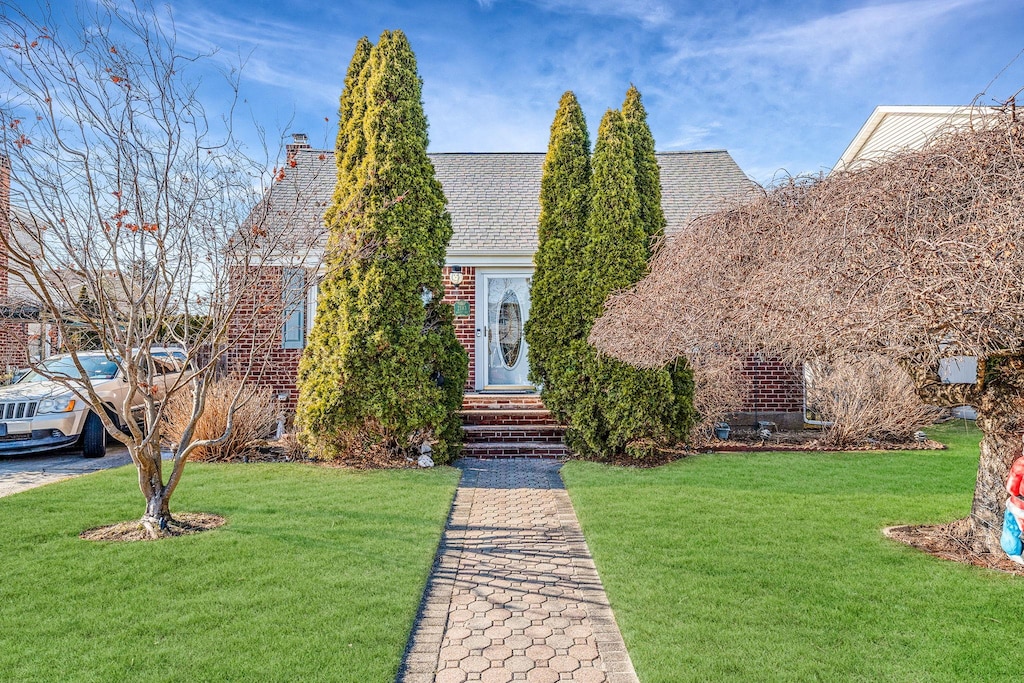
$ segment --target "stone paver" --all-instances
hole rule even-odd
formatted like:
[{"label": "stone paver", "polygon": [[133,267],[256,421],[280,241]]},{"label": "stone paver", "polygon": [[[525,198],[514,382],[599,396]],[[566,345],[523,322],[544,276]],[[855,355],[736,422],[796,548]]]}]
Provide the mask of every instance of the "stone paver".
[{"label": "stone paver", "polygon": [[513,681],[637,683],[636,676],[560,475],[558,461],[529,459],[484,460],[464,459],[457,464],[464,471],[439,553],[398,680],[403,683],[443,683],[447,681]]},{"label": "stone paver", "polygon": [[70,451],[54,454],[0,458],[0,497],[65,479],[100,470],[125,465],[131,463],[127,449],[122,446],[109,445],[107,454],[104,458],[89,459],[83,458],[80,451]]}]

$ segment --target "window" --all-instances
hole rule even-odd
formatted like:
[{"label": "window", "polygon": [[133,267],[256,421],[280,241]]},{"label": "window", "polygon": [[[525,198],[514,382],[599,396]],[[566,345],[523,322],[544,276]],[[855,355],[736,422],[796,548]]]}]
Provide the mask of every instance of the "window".
[{"label": "window", "polygon": [[300,349],[305,347],[306,327],[306,271],[301,268],[284,268],[282,280],[283,334],[282,347],[288,349]]}]

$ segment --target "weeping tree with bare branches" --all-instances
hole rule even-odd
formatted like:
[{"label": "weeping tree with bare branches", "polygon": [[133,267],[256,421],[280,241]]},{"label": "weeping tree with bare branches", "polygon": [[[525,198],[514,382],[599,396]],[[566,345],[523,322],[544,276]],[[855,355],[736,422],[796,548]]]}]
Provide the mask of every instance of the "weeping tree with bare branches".
[{"label": "weeping tree with bare branches", "polygon": [[[77,369],[48,375],[47,366],[33,361],[32,367],[89,408],[112,438],[126,446],[137,469],[139,485],[146,502],[142,521],[153,536],[160,536],[172,521],[170,502],[191,451],[225,441],[233,430],[230,416],[224,433],[197,438],[196,430],[220,359],[233,348],[228,324],[239,327],[239,316],[259,316],[262,311],[239,308],[246,293],[257,285],[258,267],[269,259],[304,258],[302,246],[272,242],[262,222],[273,209],[260,199],[265,166],[252,161],[234,135],[230,111],[209,118],[188,75],[203,56],[186,56],[177,51],[172,18],[132,4],[100,4],[82,12],[78,25],[63,25],[57,16],[33,17],[5,1],[0,12],[0,153],[10,158],[12,215],[9,229],[0,231],[0,245],[7,252],[12,291],[36,308]],[[86,338],[116,364],[128,388],[123,402],[113,405],[103,400],[82,364],[78,340]],[[187,391],[192,402],[168,459],[161,458],[166,399]],[[162,378],[154,347],[172,344],[181,349],[189,371]],[[246,400],[245,382],[240,382],[230,401],[229,413]],[[259,348],[252,348],[242,376],[257,370]],[[228,100],[237,96],[237,80],[226,80]]]},{"label": "weeping tree with bare branches", "polygon": [[[921,397],[934,405],[977,405],[984,434],[977,483],[970,516],[950,529],[978,552],[999,552],[1007,471],[1020,454],[1024,415],[1024,257],[1024,125],[1011,105],[1004,110],[978,109],[970,127],[947,131],[921,151],[905,151],[857,170],[835,173],[825,178],[795,179],[765,192],[758,200],[701,218],[657,255],[650,276],[631,289],[610,299],[590,338],[601,350],[642,366],[660,366],[680,356],[709,350],[768,351],[795,362],[848,354],[881,354],[898,362],[912,378]],[[937,372],[941,358],[974,355],[980,360],[977,381],[972,384],[943,384]]]}]

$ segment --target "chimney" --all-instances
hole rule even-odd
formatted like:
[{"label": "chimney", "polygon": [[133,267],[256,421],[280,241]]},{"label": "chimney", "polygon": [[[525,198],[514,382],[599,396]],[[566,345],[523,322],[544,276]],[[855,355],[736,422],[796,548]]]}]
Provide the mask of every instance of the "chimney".
[{"label": "chimney", "polygon": [[292,136],[293,139],[291,143],[287,144],[286,149],[287,160],[294,160],[298,151],[304,149],[310,149],[311,147],[308,142],[308,136],[304,133],[293,133]]}]

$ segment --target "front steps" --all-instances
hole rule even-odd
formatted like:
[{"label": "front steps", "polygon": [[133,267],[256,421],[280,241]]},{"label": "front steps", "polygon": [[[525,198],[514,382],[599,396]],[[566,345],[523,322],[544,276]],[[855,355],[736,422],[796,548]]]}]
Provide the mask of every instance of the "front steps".
[{"label": "front steps", "polygon": [[463,456],[481,458],[558,458],[571,456],[571,452],[564,444],[562,439],[565,429],[555,421],[536,394],[482,394],[473,393],[465,395],[461,413],[464,433]]}]

